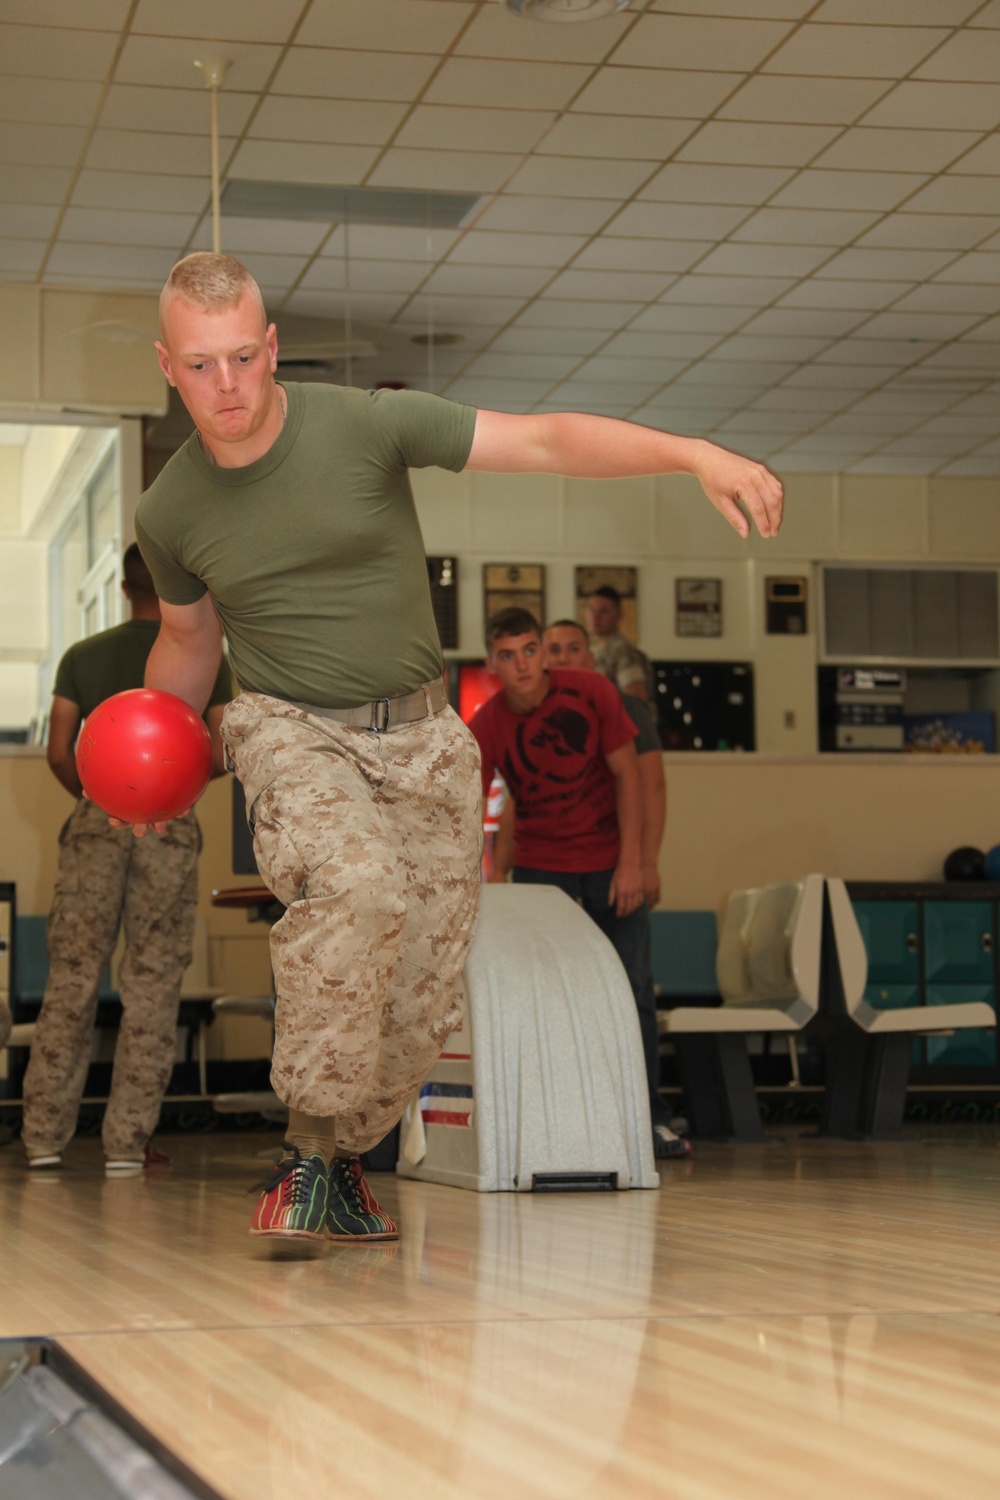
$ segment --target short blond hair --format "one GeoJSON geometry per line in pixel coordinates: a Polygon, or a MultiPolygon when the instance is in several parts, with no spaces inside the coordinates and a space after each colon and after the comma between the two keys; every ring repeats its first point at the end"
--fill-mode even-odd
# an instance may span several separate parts
{"type": "Polygon", "coordinates": [[[258,285],[251,273],[236,259],[225,254],[210,252],[196,252],[185,257],[174,265],[161,292],[160,303],[161,327],[164,309],[168,301],[176,296],[199,307],[214,310],[237,304],[247,292],[257,301],[266,320],[263,298],[258,285]]]}

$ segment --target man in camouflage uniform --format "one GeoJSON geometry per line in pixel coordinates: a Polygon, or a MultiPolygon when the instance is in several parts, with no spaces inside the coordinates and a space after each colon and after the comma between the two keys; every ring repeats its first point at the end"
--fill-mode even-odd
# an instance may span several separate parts
{"type": "Polygon", "coordinates": [[[219,658],[221,621],[242,693],[225,715],[224,736],[246,796],[260,873],[288,908],[270,935],[277,999],[272,1083],[289,1107],[287,1153],[259,1198],[250,1230],[285,1249],[297,1240],[308,1255],[329,1240],[396,1239],[398,1228],[373,1199],[358,1159],[396,1120],[459,1017],[458,988],[476,917],[482,834],[477,746],[447,703],[421,534],[407,472],[415,466],[508,473],[535,471],[584,476],[696,472],[709,498],[742,536],[750,529],[736,502],[742,496],[764,536],[780,526],[781,484],[763,467],[708,444],[572,412],[530,417],[478,410],[416,391],[278,383],[278,338],[250,272],[226,255],[197,253],[176,264],[161,295],[160,366],[194,420],[196,431],[140,500],[135,529],[162,601],[163,627],[147,669],[147,685],[175,692],[200,710],[219,658]]]}
{"type": "MultiPolygon", "coordinates": [[[[141,1170],[173,1066],[176,1044],[176,1020],[182,975],[190,960],[197,892],[197,858],[201,839],[193,811],[173,821],[163,839],[137,842],[82,794],[73,750],[81,723],[101,701],[120,691],[142,687],[146,661],[159,629],[159,602],[136,544],[125,551],[123,590],[131,605],[131,620],[70,647],[58,666],[50,722],[48,762],[56,778],[78,801],[62,830],[54,896],[47,930],[50,970],[24,1083],[23,1139],[32,1171],[56,1167],[74,1132],[89,1065],[99,984],[124,921],[125,947],[118,979],[123,1011],[102,1135],[108,1175],[141,1170]]],[[[214,775],[223,772],[220,726],[224,705],[231,695],[228,667],[220,666],[206,716],[212,736],[214,775]]]]}
{"type": "Polygon", "coordinates": [[[650,663],[644,653],[620,632],[621,596],[613,586],[605,585],[595,590],[587,599],[586,608],[591,648],[596,669],[615,683],[621,692],[633,695],[644,702],[652,702],[654,694],[650,663]]]}

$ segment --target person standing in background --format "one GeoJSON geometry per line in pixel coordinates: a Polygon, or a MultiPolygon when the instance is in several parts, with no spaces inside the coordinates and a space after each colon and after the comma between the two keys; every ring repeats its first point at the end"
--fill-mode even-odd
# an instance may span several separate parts
{"type": "MultiPolygon", "coordinates": [[[[47,932],[50,969],[24,1082],[23,1138],[30,1171],[56,1168],[74,1133],[91,1056],[91,1042],[100,982],[124,922],[125,946],[118,979],[123,1010],[102,1134],[108,1176],[142,1170],[174,1063],[181,977],[190,960],[197,893],[197,860],[201,838],[193,810],[173,822],[162,840],[136,841],[83,794],[73,751],[82,722],[106,697],[143,686],[146,662],[160,629],[160,604],[136,543],[125,551],[122,588],[132,610],[129,621],[72,645],[58,663],[46,755],[54,776],[77,802],[60,835],[56,884],[47,932]]],[[[213,777],[224,774],[221,722],[224,706],[232,696],[229,669],[224,660],[218,670],[205,716],[212,739],[213,777]]]]}
{"type": "Polygon", "coordinates": [[[652,668],[646,655],[621,633],[622,597],[612,585],[602,585],[586,598],[586,611],[595,668],[611,680],[622,692],[629,693],[645,702],[653,702],[652,668]]]}

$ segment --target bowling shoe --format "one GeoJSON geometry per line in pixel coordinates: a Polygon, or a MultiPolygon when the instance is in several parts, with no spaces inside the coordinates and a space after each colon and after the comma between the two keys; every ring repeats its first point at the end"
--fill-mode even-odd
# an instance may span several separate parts
{"type": "Polygon", "coordinates": [[[658,1159],[665,1159],[670,1158],[677,1159],[691,1156],[692,1148],[689,1142],[678,1137],[668,1126],[661,1124],[656,1124],[653,1129],[653,1137],[654,1157],[658,1159]]]}
{"type": "Polygon", "coordinates": [[[272,1177],[261,1185],[260,1197],[255,1209],[250,1230],[251,1235],[268,1237],[275,1240],[324,1242],[328,1192],[328,1168],[323,1158],[315,1153],[303,1159],[298,1147],[285,1142],[284,1147],[289,1154],[279,1162],[272,1177]]]}
{"type": "Polygon", "coordinates": [[[366,1181],[360,1158],[334,1158],[329,1167],[329,1196],[326,1217],[326,1233],[329,1240],[360,1242],[382,1241],[399,1239],[399,1232],[395,1221],[383,1212],[366,1181]]]}

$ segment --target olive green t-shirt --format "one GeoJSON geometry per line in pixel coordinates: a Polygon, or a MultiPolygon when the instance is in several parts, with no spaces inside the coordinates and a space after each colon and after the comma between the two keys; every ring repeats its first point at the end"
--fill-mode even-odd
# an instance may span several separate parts
{"type": "MultiPolygon", "coordinates": [[[[160,628],[157,620],[134,619],[85,639],[68,648],[58,664],[53,694],[77,704],[84,719],[105,699],[119,692],[143,687],[146,662],[160,628]]],[[[228,703],[233,696],[231,675],[227,661],[223,657],[207,707],[228,703]]]]}
{"type": "Polygon", "coordinates": [[[135,526],[139,545],[162,601],[187,606],[210,592],[228,639],[233,668],[241,688],[323,707],[347,707],[408,692],[441,674],[443,663],[431,603],[425,552],[406,470],[434,465],[460,472],[469,457],[477,411],[421,392],[369,391],[328,385],[283,383],[288,402],[286,424],[264,457],[240,469],[219,468],[204,458],[196,434],[172,458],[139,503],[135,526]]]}

